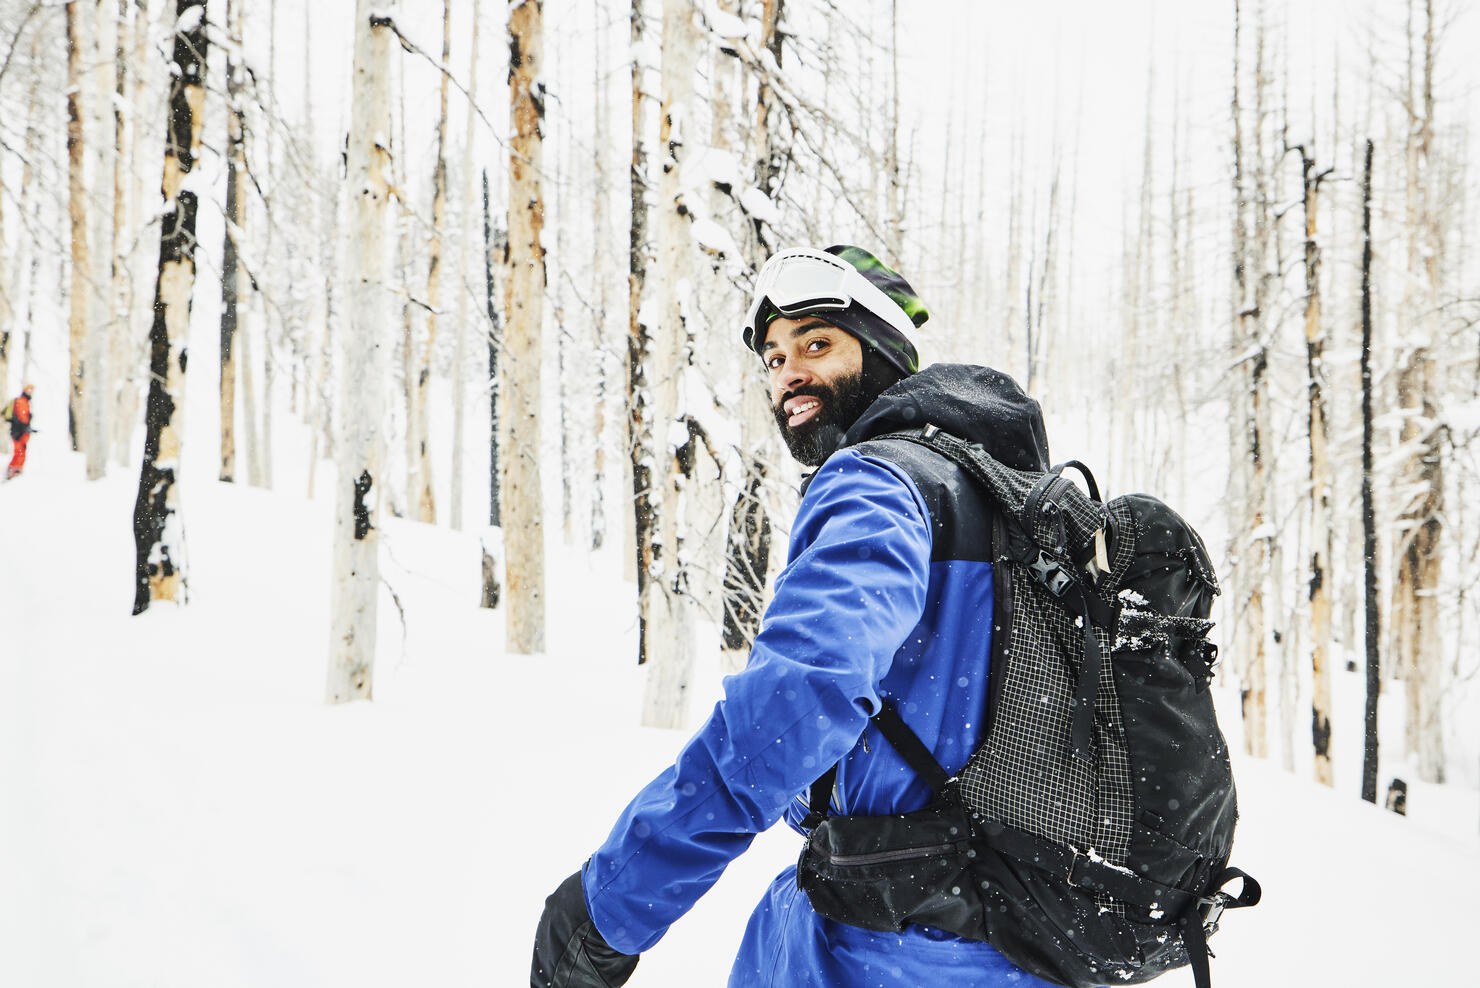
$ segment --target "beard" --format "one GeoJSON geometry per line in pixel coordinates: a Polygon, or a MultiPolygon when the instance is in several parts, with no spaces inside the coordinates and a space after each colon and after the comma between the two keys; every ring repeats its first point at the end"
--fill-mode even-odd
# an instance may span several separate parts
{"type": "Polygon", "coordinates": [[[862,372],[842,377],[831,385],[818,384],[804,385],[783,395],[780,401],[773,405],[773,415],[791,455],[799,462],[808,467],[820,466],[839,446],[847,430],[874,400],[863,388],[862,372]],[[821,407],[811,418],[795,427],[788,426],[788,416],[784,410],[785,403],[796,396],[815,397],[821,401],[821,407]]]}

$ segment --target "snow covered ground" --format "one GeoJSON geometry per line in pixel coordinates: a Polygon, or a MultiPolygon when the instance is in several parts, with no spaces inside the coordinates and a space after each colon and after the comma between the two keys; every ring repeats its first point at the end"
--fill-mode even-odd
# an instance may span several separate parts
{"type": "MultiPolygon", "coordinates": [[[[122,469],[90,485],[57,427],[36,437],[29,472],[0,489],[0,985],[34,988],[253,988],[523,985],[542,898],[591,851],[629,795],[672,757],[685,735],[636,727],[643,672],[633,665],[633,588],[621,581],[618,557],[551,550],[549,655],[504,655],[502,614],[479,610],[477,537],[386,519],[383,573],[405,610],[405,626],[384,592],[374,703],[324,706],[330,502],[194,480],[183,489],[193,602],[130,618],[134,477],[122,469]]],[[[1413,786],[1408,819],[1367,806],[1355,797],[1355,743],[1336,749],[1344,788],[1327,792],[1266,762],[1236,761],[1243,817],[1234,861],[1263,881],[1265,904],[1230,916],[1214,943],[1217,985],[1445,986],[1475,984],[1464,946],[1480,925],[1480,800],[1473,789],[1413,786]]],[[[777,827],[732,867],[718,887],[640,963],[633,986],[720,985],[759,889],[796,856],[798,839],[777,827]]],[[[1342,725],[1358,723],[1359,683],[1341,673],[1342,725]]],[[[715,662],[701,668],[695,717],[717,696],[719,672],[715,662]]],[[[1181,973],[1159,983],[1185,988],[1192,980],[1181,973]]]]}

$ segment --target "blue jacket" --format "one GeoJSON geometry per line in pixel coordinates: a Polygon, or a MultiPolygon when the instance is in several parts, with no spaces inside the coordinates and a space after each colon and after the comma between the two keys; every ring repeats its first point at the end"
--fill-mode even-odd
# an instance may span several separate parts
{"type": "MultiPolygon", "coordinates": [[[[637,795],[582,871],[586,901],[597,930],[618,950],[635,954],[652,946],[760,832],[784,817],[799,832],[809,784],[837,762],[834,808],[840,813],[873,815],[912,811],[929,803],[931,791],[867,720],[887,697],[949,772],[961,768],[979,740],[987,702],[993,599],[984,502],[953,463],[915,445],[870,437],[928,421],[987,446],[999,459],[1024,468],[1045,465],[1048,453],[1036,404],[1003,375],[978,367],[935,365],[890,388],[864,415],[809,483],[793,526],[788,555],[745,670],[724,680],[724,697],[672,765],[637,795]]],[[[824,919],[815,913],[790,867],[778,877],[751,917],[730,977],[730,986],[877,985],[1037,986],[1047,984],[1018,970],[988,945],[912,926],[897,934],[881,934],[824,919]]]]}

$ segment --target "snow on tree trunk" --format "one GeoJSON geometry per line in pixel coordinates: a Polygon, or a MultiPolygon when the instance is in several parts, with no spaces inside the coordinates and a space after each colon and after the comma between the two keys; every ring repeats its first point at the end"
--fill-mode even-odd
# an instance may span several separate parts
{"type": "Polygon", "coordinates": [[[1443,222],[1436,200],[1440,190],[1432,158],[1435,121],[1434,76],[1437,38],[1432,0],[1422,0],[1422,31],[1415,61],[1413,9],[1417,0],[1409,0],[1409,89],[1410,125],[1407,151],[1408,259],[1404,309],[1408,323],[1403,342],[1407,353],[1398,378],[1398,399],[1404,417],[1399,439],[1405,455],[1395,485],[1400,492],[1398,571],[1391,618],[1398,631],[1398,666],[1405,680],[1408,750],[1423,781],[1437,783],[1445,781],[1442,714],[1444,668],[1439,623],[1439,602],[1443,541],[1444,484],[1443,431],[1438,408],[1440,379],[1433,352],[1441,336],[1438,301],[1444,245],[1443,222]]]}
{"type": "Polygon", "coordinates": [[[383,355],[387,345],[385,315],[391,299],[386,291],[386,236],[390,115],[389,88],[389,51],[395,25],[384,13],[384,0],[358,0],[355,14],[352,107],[348,154],[348,190],[351,202],[350,324],[342,335],[340,429],[336,444],[337,482],[329,663],[325,698],[332,703],[371,698],[376,640],[376,618],[379,587],[379,499],[384,486],[382,425],[383,355]]]}
{"type": "Polygon", "coordinates": [[[200,149],[208,41],[204,26],[205,0],[177,0],[162,186],[164,204],[159,265],[150,338],[150,383],[146,407],[144,454],[133,520],[136,553],[134,614],[142,613],[155,600],[186,602],[185,538],[179,500],[178,474],[183,439],[187,356],[186,347],[195,271],[197,193],[187,186],[200,149]]]}
{"type": "MultiPolygon", "coordinates": [[[[767,508],[768,465],[776,456],[777,440],[764,376],[758,358],[740,364],[741,409],[740,444],[742,471],[730,516],[723,587],[724,609],[721,637],[726,671],[738,671],[746,661],[765,606],[771,555],[772,526],[767,508]]],[[[779,200],[781,141],[771,119],[777,103],[776,95],[764,76],[757,75],[756,115],[749,129],[755,186],[771,201],[779,200]]],[[[780,68],[784,51],[777,29],[780,1],[762,5],[761,41],[780,68]]],[[[752,216],[752,228],[745,240],[750,253],[746,260],[752,271],[759,271],[770,251],[764,219],[752,216]]]]}
{"type": "Polygon", "coordinates": [[[91,282],[87,218],[87,190],[85,178],[83,86],[83,37],[78,3],[68,3],[65,7],[65,26],[67,42],[67,94],[68,208],[71,243],[71,282],[68,294],[69,308],[69,355],[70,359],[68,420],[69,434],[74,452],[85,450],[85,420],[84,395],[88,370],[86,359],[88,306],[91,282]]]}
{"type": "Polygon", "coordinates": [[[459,250],[461,281],[459,288],[452,371],[452,441],[450,523],[454,531],[463,529],[464,441],[466,426],[466,363],[471,320],[469,299],[477,280],[473,260],[478,255],[469,248],[478,241],[471,230],[475,204],[473,149],[476,121],[478,83],[478,56],[480,29],[479,5],[475,0],[471,9],[472,29],[461,173],[463,205],[459,220],[459,250]]]}
{"type": "Polygon", "coordinates": [[[544,222],[540,175],[542,167],[542,124],[544,113],[542,0],[525,0],[510,9],[508,27],[510,54],[510,132],[508,232],[508,274],[505,289],[507,376],[505,430],[502,485],[507,577],[506,639],[509,652],[527,654],[545,651],[545,575],[542,491],[540,472],[542,325],[547,273],[541,237],[544,222]]]}
{"type": "MultiPolygon", "coordinates": [[[[655,458],[651,402],[649,392],[648,361],[651,348],[650,329],[645,323],[642,307],[651,247],[648,239],[649,201],[648,151],[649,99],[643,88],[646,51],[646,17],[643,0],[630,0],[630,71],[632,87],[632,155],[628,181],[630,194],[626,424],[633,509],[628,558],[632,560],[639,602],[643,601],[652,561],[652,477],[655,458]]],[[[645,616],[639,606],[638,664],[646,663],[648,639],[645,616]]]]}
{"type": "Polygon", "coordinates": [[[691,211],[684,201],[684,166],[687,155],[685,127],[693,127],[692,106],[699,45],[693,7],[689,0],[664,0],[662,23],[662,97],[658,147],[662,156],[656,215],[656,315],[648,375],[655,380],[653,391],[654,460],[652,502],[655,525],[650,573],[641,601],[647,635],[648,676],[641,720],[645,726],[678,728],[685,725],[694,654],[694,608],[689,577],[679,550],[683,531],[685,487],[676,448],[680,443],[680,380],[685,368],[685,324],[692,306],[694,240],[691,233],[691,211]]]}
{"type": "Polygon", "coordinates": [[[128,0],[117,0],[115,16],[112,102],[114,131],[113,182],[113,201],[110,263],[111,267],[109,355],[112,377],[109,447],[116,464],[126,465],[130,457],[130,440],[134,426],[132,402],[129,397],[135,376],[131,363],[134,355],[131,337],[133,292],[130,283],[130,262],[123,250],[133,222],[134,207],[126,186],[128,174],[133,166],[128,154],[125,108],[128,92],[128,55],[131,37],[130,8],[128,0]]]}
{"type": "MultiPolygon", "coordinates": [[[[428,247],[426,340],[416,379],[416,418],[418,429],[418,489],[407,498],[414,503],[415,518],[426,523],[436,523],[436,510],[431,463],[428,401],[434,364],[441,300],[442,269],[445,245],[447,184],[446,145],[449,81],[446,71],[440,73],[439,110],[436,132],[436,153],[433,174],[432,230],[428,247]]],[[[451,0],[443,0],[443,40],[441,65],[446,66],[450,57],[451,0]]]]}
{"type": "MultiPolygon", "coordinates": [[[[604,34],[598,33],[595,40],[592,65],[595,107],[593,148],[595,188],[594,227],[592,268],[596,282],[596,309],[593,328],[596,387],[593,422],[594,444],[592,465],[594,474],[591,490],[591,550],[602,549],[606,537],[607,519],[605,503],[605,489],[607,481],[608,403],[611,391],[612,363],[611,349],[616,345],[610,334],[607,312],[610,302],[611,227],[607,159],[609,151],[609,111],[604,34]]],[[[594,0],[592,24],[602,22],[605,8],[602,0],[594,0]]]]}
{"type": "Polygon", "coordinates": [[[87,353],[85,362],[90,380],[86,382],[84,405],[87,421],[82,433],[87,479],[101,479],[106,471],[110,433],[106,423],[113,385],[109,356],[111,265],[113,253],[113,184],[102,179],[112,172],[113,143],[101,138],[111,117],[107,110],[112,104],[114,81],[114,30],[111,22],[113,6],[101,0],[93,7],[90,79],[91,98],[87,102],[87,128],[96,137],[91,143],[91,182],[89,186],[89,239],[97,265],[95,276],[87,284],[87,353]]]}
{"type": "Polygon", "coordinates": [[[241,99],[241,76],[244,70],[237,56],[241,37],[242,0],[227,0],[226,15],[227,30],[233,42],[226,53],[227,93],[226,203],[222,255],[222,293],[220,327],[219,407],[220,411],[220,481],[234,482],[236,471],[236,441],[235,426],[238,310],[241,282],[237,241],[245,232],[247,178],[241,99]]]}
{"type": "MultiPolygon", "coordinates": [[[[482,172],[482,191],[485,303],[488,326],[486,337],[488,356],[487,384],[489,393],[489,526],[502,527],[502,517],[500,491],[501,480],[500,449],[501,438],[499,405],[500,399],[499,354],[503,339],[500,309],[496,301],[497,296],[494,260],[495,245],[491,217],[488,175],[486,168],[482,172]]],[[[508,247],[505,240],[500,249],[508,247]]]]}
{"type": "Polygon", "coordinates": [[[1310,546],[1307,580],[1312,680],[1312,737],[1315,781],[1328,786],[1334,785],[1330,748],[1331,734],[1331,680],[1328,652],[1332,640],[1330,559],[1332,542],[1331,469],[1329,458],[1325,352],[1326,332],[1322,317],[1320,286],[1321,249],[1317,240],[1318,200],[1320,183],[1331,171],[1316,173],[1313,138],[1311,148],[1300,147],[1305,227],[1304,258],[1306,297],[1304,320],[1306,345],[1307,397],[1307,429],[1309,448],[1309,516],[1310,546]]]}

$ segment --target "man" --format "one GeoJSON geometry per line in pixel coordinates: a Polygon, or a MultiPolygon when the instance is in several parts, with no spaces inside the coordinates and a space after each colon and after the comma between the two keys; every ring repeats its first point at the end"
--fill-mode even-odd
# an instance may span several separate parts
{"type": "MultiPolygon", "coordinates": [[[[624,985],[642,951],[652,946],[760,832],[784,816],[798,830],[808,811],[808,786],[835,764],[834,812],[877,816],[912,811],[929,803],[932,791],[868,720],[886,698],[948,771],[959,771],[979,741],[986,711],[993,610],[986,502],[957,467],[929,449],[880,435],[929,423],[985,446],[1000,461],[1023,469],[1047,467],[1047,447],[1038,406],[1006,376],[979,366],[937,365],[921,370],[910,334],[929,314],[906,280],[860,247],[783,250],[763,267],[742,337],[765,363],[774,415],[793,457],[817,470],[807,481],[790,538],[789,554],[744,671],[726,680],[724,697],[672,766],[635,796],[602,846],[548,900],[537,930],[531,984],[561,988],[624,985]]],[[[1014,967],[989,945],[914,926],[888,935],[834,922],[816,914],[790,867],[777,878],[749,921],[729,982],[732,986],[1033,986],[1046,984],[1014,967]]]]}
{"type": "Polygon", "coordinates": [[[31,397],[35,388],[29,383],[24,385],[21,394],[15,398],[9,407],[10,432],[13,443],[12,457],[7,468],[6,481],[21,474],[25,462],[27,445],[32,432],[31,397]]]}

